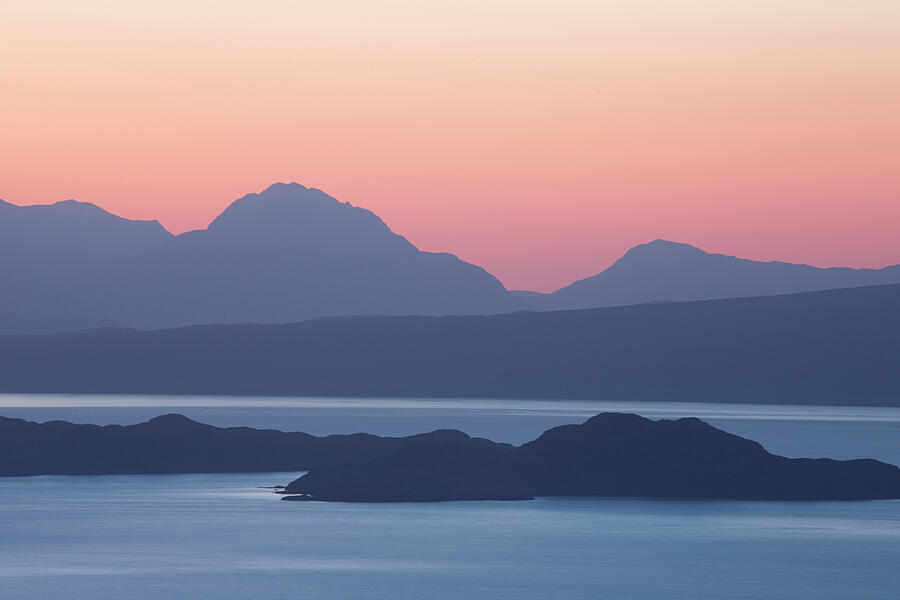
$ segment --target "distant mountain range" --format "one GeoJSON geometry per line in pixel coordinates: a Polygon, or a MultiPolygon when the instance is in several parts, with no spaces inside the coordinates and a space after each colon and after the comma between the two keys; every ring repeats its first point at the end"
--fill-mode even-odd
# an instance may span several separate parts
{"type": "Polygon", "coordinates": [[[633,248],[606,270],[596,275],[577,281],[550,294],[524,291],[512,292],[538,310],[560,310],[617,306],[654,302],[700,300],[776,295],[820,290],[900,283],[900,265],[878,269],[823,268],[780,262],[761,262],[705,252],[691,245],[661,240],[657,240],[633,248]]]}
{"type": "Polygon", "coordinates": [[[486,315],[528,310],[561,310],[658,302],[759,296],[900,282],[900,265],[881,269],[820,268],[776,262],[758,262],[705,252],[691,246],[659,240],[633,248],[607,270],[549,294],[507,291],[493,275],[450,254],[423,252],[392,231],[372,212],[337,200],[320,191],[295,184],[278,184],[235,201],[205,229],[174,236],[155,221],[134,221],[115,216],[94,205],[70,200],[49,205],[19,207],[0,200],[0,334],[45,333],[112,327],[159,329],[200,324],[289,323],[324,316],[373,315],[486,315]]]}
{"type": "Polygon", "coordinates": [[[562,398],[900,406],[900,284],[776,296],[704,301],[659,303],[599,309],[448,317],[357,317],[323,318],[287,325],[216,325],[157,331],[111,330],[38,336],[0,336],[0,393],[43,393],[194,394],[278,396],[562,398]]]}
{"type": "Polygon", "coordinates": [[[527,308],[486,271],[449,254],[421,252],[370,211],[342,203],[320,191],[295,184],[278,184],[235,201],[206,229],[173,236],[157,223],[120,219],[90,204],[68,201],[46,206],[19,207],[4,202],[0,209],[0,277],[5,295],[0,307],[0,333],[38,333],[115,325],[146,329],[217,323],[274,323],[293,322],[326,315],[387,314],[445,315],[502,313],[527,308]]]}
{"type": "Polygon", "coordinates": [[[86,273],[93,274],[114,261],[131,258],[153,249],[174,237],[156,221],[136,221],[115,216],[92,204],[68,200],[50,205],[18,206],[0,200],[0,270],[3,276],[20,280],[51,283],[56,286],[69,286],[83,278],[86,273]]]}

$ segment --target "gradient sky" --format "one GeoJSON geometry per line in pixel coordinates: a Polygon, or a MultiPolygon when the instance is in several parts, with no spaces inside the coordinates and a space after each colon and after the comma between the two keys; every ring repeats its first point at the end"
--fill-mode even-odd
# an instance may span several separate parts
{"type": "Polygon", "coordinates": [[[900,3],[896,0],[704,0],[402,1],[156,0],[152,2],[82,0],[4,0],[0,5],[0,198],[18,204],[46,203],[74,197],[130,218],[157,218],[174,233],[206,226],[231,200],[279,181],[297,181],[374,211],[421,249],[449,251],[487,268],[511,288],[550,290],[605,268],[630,246],[659,237],[692,243],[709,251],[830,266],[881,266],[900,262],[900,3]]]}

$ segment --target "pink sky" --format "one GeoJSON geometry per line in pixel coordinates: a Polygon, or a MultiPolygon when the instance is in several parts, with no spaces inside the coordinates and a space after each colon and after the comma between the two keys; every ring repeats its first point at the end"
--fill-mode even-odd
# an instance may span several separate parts
{"type": "Polygon", "coordinates": [[[0,198],[18,204],[46,203],[73,197],[130,218],[157,218],[174,233],[204,226],[232,200],[276,181],[297,181],[374,211],[398,232],[424,250],[450,251],[489,270],[511,288],[550,290],[603,269],[632,245],[661,237],[750,258],[787,260],[825,266],[882,266],[900,261],[900,3],[886,0],[702,0],[425,2],[341,0],[312,3],[282,0],[117,2],[94,0],[7,0],[0,7],[0,198]]]}

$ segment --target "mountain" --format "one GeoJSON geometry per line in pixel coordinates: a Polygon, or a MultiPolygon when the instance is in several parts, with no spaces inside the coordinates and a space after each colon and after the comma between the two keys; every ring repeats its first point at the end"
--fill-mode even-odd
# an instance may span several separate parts
{"type": "Polygon", "coordinates": [[[275,184],[258,194],[249,194],[230,205],[207,229],[182,234],[142,255],[122,263],[107,279],[115,284],[108,289],[101,285],[94,301],[106,304],[107,315],[136,327],[149,329],[194,324],[231,323],[286,323],[327,315],[396,314],[444,315],[449,314],[483,314],[505,312],[525,307],[489,273],[450,254],[421,252],[406,239],[392,232],[375,213],[337,200],[320,191],[293,184],[275,184]]]}
{"type": "Polygon", "coordinates": [[[168,414],[140,424],[124,426],[115,425],[103,426],[74,424],[62,421],[40,423],[0,417],[0,476],[104,474],[294,471],[333,467],[374,458],[411,446],[452,443],[464,447],[488,448],[503,452],[511,446],[469,436],[456,430],[442,430],[400,438],[382,437],[366,434],[315,436],[300,432],[289,433],[273,430],[260,430],[244,427],[220,428],[200,423],[178,414],[168,414]]]}
{"type": "Polygon", "coordinates": [[[318,190],[295,184],[278,184],[235,201],[205,229],[173,236],[156,222],[131,221],[117,217],[93,205],[69,201],[47,206],[21,207],[0,203],[0,277],[5,298],[0,304],[0,333],[41,333],[113,325],[145,329],[219,323],[285,323],[327,315],[394,314],[444,315],[501,313],[527,308],[489,273],[450,254],[421,252],[370,211],[339,201],[318,190]],[[44,288],[38,307],[34,307],[34,287],[44,288]]]}
{"type": "Polygon", "coordinates": [[[0,393],[45,393],[190,394],[284,396],[562,398],[811,404],[900,405],[900,284],[764,297],[642,305],[557,312],[523,312],[488,316],[323,318],[287,325],[200,326],[158,331],[109,330],[42,336],[0,336],[0,393]]]}
{"type": "Polygon", "coordinates": [[[659,240],[633,248],[606,270],[598,274],[575,282],[550,294],[522,291],[513,293],[536,309],[555,310],[617,306],[650,302],[700,300],[774,295],[831,289],[900,283],[900,265],[879,269],[823,268],[780,262],[761,262],[705,252],[691,245],[659,240]]]}
{"type": "Polygon", "coordinates": [[[117,322],[93,313],[90,307],[50,284],[43,284],[0,276],[0,332],[7,334],[39,334],[120,326],[117,322]]]}
{"type": "Polygon", "coordinates": [[[900,498],[900,468],[873,460],[790,459],[768,453],[759,443],[726,433],[696,418],[654,421],[632,414],[602,413],[578,425],[567,425],[546,431],[536,440],[508,451],[448,443],[406,448],[365,462],[313,470],[286,486],[287,500],[385,502],[468,500],[519,500],[542,496],[598,496],[767,500],[851,500],[900,498]]]}
{"type": "Polygon", "coordinates": [[[174,237],[156,221],[136,221],[118,217],[92,204],[68,200],[49,205],[17,206],[0,200],[0,277],[47,286],[61,290],[98,272],[111,263],[140,254],[174,237]]]}
{"type": "Polygon", "coordinates": [[[44,333],[115,326],[122,324],[78,292],[87,282],[96,280],[107,266],[146,251],[173,237],[157,221],[133,221],[113,215],[92,204],[69,200],[50,205],[18,206],[0,200],[0,333],[44,333]]]}
{"type": "Polygon", "coordinates": [[[555,310],[629,305],[642,303],[759,296],[893,283],[900,283],[900,265],[881,269],[820,268],[777,262],[764,263],[704,252],[692,246],[659,240],[633,248],[607,270],[549,294],[508,291],[487,271],[449,254],[423,252],[395,233],[376,214],[296,183],[278,184],[236,200],[205,229],[173,236],[156,221],[134,221],[115,216],[94,205],[70,200],[50,205],[16,206],[0,200],[0,334],[48,333],[116,326],[143,329],[159,329],[201,324],[288,323],[324,316],[383,315],[488,315],[532,309],[555,310]]]}

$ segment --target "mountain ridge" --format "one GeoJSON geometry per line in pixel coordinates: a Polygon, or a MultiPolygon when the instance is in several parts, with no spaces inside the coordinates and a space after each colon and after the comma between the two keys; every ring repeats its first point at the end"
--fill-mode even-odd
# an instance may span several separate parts
{"type": "Polygon", "coordinates": [[[896,283],[900,283],[900,264],[877,269],[841,267],[823,268],[781,261],[758,261],[717,253],[708,253],[690,244],[657,239],[633,247],[606,269],[597,274],[578,280],[549,294],[519,290],[511,292],[539,310],[560,310],[603,307],[656,302],[702,300],[775,295],[896,283]]]}
{"type": "Polygon", "coordinates": [[[325,316],[384,315],[456,315],[497,314],[527,310],[565,310],[666,302],[763,296],[896,283],[900,283],[900,264],[879,269],[823,268],[777,261],[765,262],[706,252],[689,244],[659,239],[633,247],[608,268],[548,294],[518,290],[510,292],[488,271],[448,253],[420,251],[373,212],[336,199],[321,190],[296,183],[276,183],[232,201],[207,227],[174,236],[156,221],[135,221],[119,217],[91,203],[66,200],[53,204],[20,207],[3,201],[0,208],[0,272],[6,296],[0,304],[0,333],[49,333],[73,329],[118,326],[152,330],[196,324],[290,323],[325,316]]]}
{"type": "MultiPolygon", "coordinates": [[[[291,322],[328,315],[379,314],[489,314],[522,309],[527,306],[507,292],[498,280],[481,267],[464,262],[453,254],[422,252],[371,211],[338,200],[317,189],[294,183],[276,183],[257,193],[248,194],[229,204],[206,228],[172,236],[156,222],[131,221],[117,217],[92,204],[73,201],[24,208],[6,204],[1,212],[48,215],[53,224],[25,230],[23,235],[6,237],[7,256],[31,256],[30,247],[50,249],[39,266],[25,261],[18,270],[0,262],[0,277],[7,275],[65,291],[65,296],[88,307],[102,319],[98,324],[116,323],[145,330],[194,324],[291,322]],[[74,210],[89,227],[110,229],[110,236],[129,237],[121,232],[153,226],[161,232],[157,240],[126,250],[112,243],[100,260],[87,261],[47,236],[74,210]]],[[[0,313],[0,332],[28,332],[29,324],[6,319],[0,313]]],[[[48,328],[37,321],[29,330],[43,333],[48,328]]],[[[70,312],[68,304],[60,300],[56,313],[70,312]]],[[[0,228],[14,226],[13,220],[1,218],[0,228]]],[[[22,307],[28,304],[24,297],[17,301],[22,307]]]]}
{"type": "Polygon", "coordinates": [[[895,365],[900,349],[900,284],[763,297],[646,304],[608,308],[448,317],[396,316],[328,317],[284,325],[207,325],[155,331],[113,330],[40,336],[0,336],[0,392],[365,397],[467,397],[684,401],[895,406],[900,402],[900,374],[895,365]]]}

